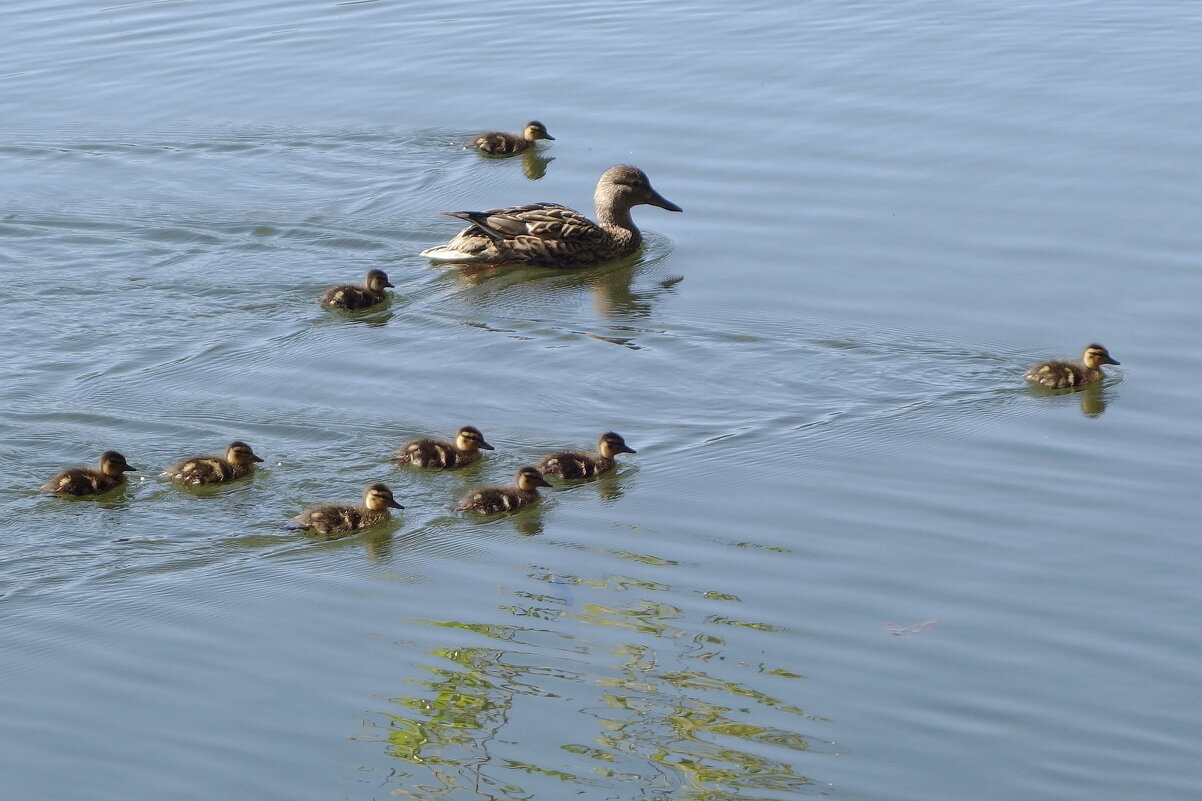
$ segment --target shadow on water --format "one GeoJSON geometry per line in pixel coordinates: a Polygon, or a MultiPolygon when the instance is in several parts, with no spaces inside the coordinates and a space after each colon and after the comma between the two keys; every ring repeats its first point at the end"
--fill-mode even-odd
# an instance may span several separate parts
{"type": "MultiPolygon", "coordinates": [[[[829,743],[801,730],[828,722],[789,701],[760,689],[765,674],[787,689],[804,677],[787,670],[727,660],[726,639],[719,628],[733,626],[771,637],[774,627],[715,614],[693,621],[680,607],[649,596],[674,592],[670,585],[623,576],[577,577],[559,575],[531,566],[529,578],[552,586],[546,591],[516,591],[498,608],[523,622],[511,624],[429,619],[418,622],[458,639],[485,640],[485,645],[441,645],[427,651],[437,661],[422,666],[428,677],[417,681],[419,692],[391,697],[391,709],[378,713],[368,725],[398,765],[388,779],[398,796],[461,798],[465,788],[482,798],[528,799],[557,786],[575,793],[598,787],[615,797],[739,799],[770,793],[828,794],[830,785],[818,785],[796,764],[802,754],[827,750],[829,743]],[[571,587],[591,596],[604,591],[644,595],[623,603],[577,602],[571,587]],[[731,676],[738,670],[754,670],[756,686],[731,676]]],[[[734,596],[703,594],[737,604],[734,596]]]]}

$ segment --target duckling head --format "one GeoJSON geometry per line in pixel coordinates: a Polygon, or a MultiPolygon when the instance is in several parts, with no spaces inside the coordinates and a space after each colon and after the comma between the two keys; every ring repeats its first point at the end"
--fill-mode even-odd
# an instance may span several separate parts
{"type": "Polygon", "coordinates": [[[380,292],[386,287],[390,288],[394,287],[385,272],[376,268],[368,272],[366,279],[366,287],[372,291],[376,292],[380,292]]]}
{"type": "Polygon", "coordinates": [[[527,466],[518,470],[515,476],[515,480],[518,487],[524,491],[529,491],[541,487],[551,487],[552,485],[545,480],[539,470],[533,466],[527,466]]]}
{"type": "Polygon", "coordinates": [[[241,441],[234,441],[227,446],[226,455],[226,461],[235,465],[247,465],[257,462],[262,463],[263,459],[254,454],[250,446],[241,441]]]}
{"type": "Polygon", "coordinates": [[[595,194],[598,207],[603,196],[612,195],[623,205],[629,208],[641,204],[649,204],[674,212],[681,212],[682,208],[668,200],[652,188],[646,174],[639,168],[629,165],[615,165],[604,172],[599,180],[595,194]]]}
{"type": "Polygon", "coordinates": [[[119,476],[122,472],[135,471],[138,469],[129,465],[124,457],[121,453],[114,451],[105,451],[100,458],[100,472],[108,476],[119,476]]]}
{"type": "Polygon", "coordinates": [[[486,442],[483,435],[480,430],[472,426],[464,426],[457,432],[456,441],[456,448],[461,451],[474,451],[479,449],[488,450],[494,450],[494,446],[486,442]]]}
{"type": "Polygon", "coordinates": [[[370,511],[380,511],[388,507],[399,509],[405,508],[395,500],[392,490],[386,485],[381,483],[370,485],[366,490],[364,496],[364,504],[370,511]]]}
{"type": "Polygon", "coordinates": [[[550,140],[555,140],[555,137],[551,136],[544,125],[538,121],[531,121],[526,124],[523,133],[524,139],[532,142],[539,139],[550,140]]]}
{"type": "Polygon", "coordinates": [[[1105,347],[1097,343],[1093,343],[1086,346],[1083,353],[1082,362],[1088,367],[1092,369],[1097,369],[1101,364],[1119,365],[1120,362],[1112,358],[1105,347]]]}
{"type": "Polygon", "coordinates": [[[601,435],[598,440],[598,450],[600,454],[606,458],[612,459],[616,453],[638,453],[635,449],[629,447],[625,442],[622,436],[612,431],[601,435]]]}

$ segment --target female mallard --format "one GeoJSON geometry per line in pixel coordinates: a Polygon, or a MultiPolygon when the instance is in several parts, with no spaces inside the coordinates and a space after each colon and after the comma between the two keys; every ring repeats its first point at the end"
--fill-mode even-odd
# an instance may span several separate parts
{"type": "Polygon", "coordinates": [[[545,475],[556,475],[566,479],[591,478],[610,470],[615,464],[614,456],[619,453],[638,453],[628,446],[620,435],[614,432],[606,432],[598,438],[598,454],[593,454],[582,451],[565,451],[548,454],[534,464],[545,475]]]}
{"type": "Polygon", "coordinates": [[[263,459],[254,454],[250,446],[240,441],[234,441],[227,447],[224,458],[217,455],[192,457],[178,461],[166,470],[164,475],[171,479],[186,484],[209,484],[236,480],[252,474],[255,462],[262,463],[263,459]]]}
{"type": "Polygon", "coordinates": [[[424,467],[444,469],[456,469],[480,460],[480,449],[494,450],[493,446],[486,442],[480,430],[472,426],[464,426],[458,431],[454,442],[430,438],[416,440],[408,443],[397,451],[394,460],[401,464],[408,463],[418,467],[424,467]]]}
{"type": "Polygon", "coordinates": [[[129,465],[123,455],[115,451],[106,451],[101,455],[98,470],[87,467],[75,467],[63,470],[51,477],[43,486],[43,491],[59,494],[80,496],[104,493],[125,483],[124,472],[138,469],[129,465]]]}
{"type": "Polygon", "coordinates": [[[343,533],[371,527],[384,522],[390,518],[389,508],[403,509],[404,507],[396,501],[390,488],[381,482],[367,487],[364,496],[364,505],[357,506],[335,503],[325,503],[311,507],[294,518],[302,529],[320,534],[343,533]]]}
{"type": "Polygon", "coordinates": [[[394,287],[385,272],[374,268],[367,273],[365,286],[344,285],[327,288],[320,299],[322,306],[351,310],[363,310],[380,304],[388,298],[385,288],[394,287]]]}
{"type": "Polygon", "coordinates": [[[537,468],[529,465],[518,470],[515,477],[516,486],[486,486],[471,491],[464,496],[458,505],[458,510],[473,511],[488,514],[516,510],[532,503],[539,498],[538,487],[550,487],[537,468]]]}
{"type": "Polygon", "coordinates": [[[1025,373],[1024,378],[1035,383],[1054,388],[1070,388],[1099,381],[1105,376],[1100,366],[1104,364],[1120,365],[1120,363],[1112,358],[1105,347],[1096,343],[1086,345],[1080,362],[1062,361],[1054,361],[1038,364],[1032,367],[1025,373]]]}
{"type": "Polygon", "coordinates": [[[642,237],[631,216],[631,207],[642,204],[651,204],[673,212],[683,211],[654,190],[642,170],[627,164],[610,167],[601,177],[594,194],[597,224],[578,212],[558,204],[542,203],[476,212],[442,212],[472,223],[446,244],[427,249],[421,255],[437,262],[490,264],[515,263],[547,267],[576,268],[628,255],[639,247],[642,237]]]}
{"type": "Polygon", "coordinates": [[[537,121],[531,121],[525,125],[522,135],[503,132],[489,132],[483,133],[474,138],[469,147],[490,155],[511,155],[521,153],[525,151],[538,140],[554,140],[542,123],[537,121]]]}

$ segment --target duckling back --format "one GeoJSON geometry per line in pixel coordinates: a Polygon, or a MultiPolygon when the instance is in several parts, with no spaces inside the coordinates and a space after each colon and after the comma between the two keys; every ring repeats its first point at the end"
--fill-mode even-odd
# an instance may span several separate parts
{"type": "Polygon", "coordinates": [[[537,487],[551,487],[534,466],[527,466],[518,471],[515,486],[487,486],[470,491],[462,498],[457,507],[459,510],[478,512],[486,514],[514,511],[526,506],[538,500],[540,496],[537,487]]]}
{"type": "Polygon", "coordinates": [[[384,271],[373,270],[369,272],[364,286],[348,285],[335,286],[326,289],[320,300],[321,305],[331,308],[350,310],[364,310],[382,303],[389,298],[384,289],[393,287],[384,271]]]}
{"type": "Polygon", "coordinates": [[[123,455],[115,451],[107,451],[101,456],[98,469],[86,467],[73,467],[58,472],[45,482],[42,488],[43,491],[61,495],[82,496],[100,494],[114,489],[126,483],[124,473],[137,469],[127,464],[123,455]]]}
{"type": "Polygon", "coordinates": [[[334,503],[324,503],[309,508],[294,518],[298,525],[303,529],[321,534],[342,533],[375,526],[390,518],[390,514],[386,510],[372,511],[364,507],[334,503]]]}
{"type": "Polygon", "coordinates": [[[364,505],[360,506],[336,503],[324,503],[309,508],[293,519],[303,529],[321,534],[343,533],[376,526],[390,519],[390,508],[403,509],[404,507],[396,501],[390,488],[386,485],[377,483],[368,487],[364,496],[364,505]]]}
{"type": "Polygon", "coordinates": [[[1121,364],[1112,358],[1104,346],[1093,343],[1084,348],[1081,362],[1061,361],[1049,361],[1031,367],[1024,375],[1026,380],[1053,388],[1071,388],[1100,381],[1104,376],[1101,364],[1121,364]]]}
{"type": "Polygon", "coordinates": [[[445,469],[454,469],[477,461],[481,457],[478,451],[461,452],[449,441],[428,438],[412,441],[398,450],[394,458],[399,463],[408,463],[418,467],[445,469]]]}

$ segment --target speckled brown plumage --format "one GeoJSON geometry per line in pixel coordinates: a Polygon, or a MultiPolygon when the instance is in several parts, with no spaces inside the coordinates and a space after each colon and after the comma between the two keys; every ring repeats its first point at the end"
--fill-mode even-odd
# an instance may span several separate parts
{"type": "Polygon", "coordinates": [[[1096,342],[1085,347],[1081,362],[1063,361],[1051,361],[1035,365],[1025,373],[1024,378],[1029,381],[1052,388],[1071,388],[1100,381],[1104,376],[1101,365],[1106,364],[1119,365],[1120,363],[1112,358],[1105,347],[1096,342]]]}
{"type": "Polygon", "coordinates": [[[652,188],[645,174],[635,166],[619,165],[610,168],[600,177],[594,196],[597,220],[596,224],[582,214],[559,204],[541,203],[475,212],[442,212],[473,223],[446,244],[425,250],[421,255],[437,262],[476,264],[514,263],[548,267],[578,268],[628,255],[639,248],[641,235],[631,216],[631,207],[645,203],[678,212],[682,209],[669,201],[652,188]]]}
{"type": "Polygon", "coordinates": [[[514,511],[530,504],[539,499],[538,487],[547,487],[551,486],[542,476],[538,469],[532,466],[527,466],[522,468],[515,474],[515,486],[504,486],[498,485],[482,487],[469,492],[463,497],[458,506],[459,510],[479,512],[487,514],[514,511]]]}
{"type": "Polygon", "coordinates": [[[490,155],[512,155],[524,152],[538,140],[554,140],[542,123],[537,121],[532,121],[526,124],[522,133],[518,134],[503,132],[486,132],[475,137],[469,147],[490,155]]]}
{"type": "Polygon", "coordinates": [[[123,455],[115,451],[106,451],[99,459],[99,469],[84,467],[74,467],[63,470],[48,479],[42,487],[43,491],[64,495],[81,496],[105,493],[125,483],[124,472],[137,470],[127,463],[123,455]]]}
{"type": "Polygon", "coordinates": [[[237,440],[228,446],[224,456],[198,456],[180,460],[167,469],[164,473],[169,479],[192,485],[219,483],[236,480],[252,474],[255,463],[264,461],[254,453],[248,444],[237,440]]]}
{"type": "Polygon", "coordinates": [[[606,432],[598,438],[598,452],[594,454],[582,451],[565,451],[552,453],[541,458],[535,465],[544,475],[556,475],[565,479],[592,478],[613,468],[615,464],[614,456],[618,453],[637,453],[634,449],[628,447],[623,438],[615,432],[606,432]]]}
{"type": "Polygon", "coordinates": [[[395,501],[392,491],[385,484],[373,484],[366,489],[362,506],[333,503],[320,504],[307,509],[294,519],[302,529],[320,534],[343,533],[372,527],[390,519],[389,508],[403,509],[404,507],[395,501]]]}
{"type": "Polygon", "coordinates": [[[493,446],[486,442],[480,430],[472,426],[463,426],[457,433],[455,442],[440,439],[426,438],[412,441],[401,447],[394,456],[394,460],[401,464],[411,464],[418,467],[445,469],[456,469],[478,461],[481,457],[480,450],[494,450],[493,446]]]}
{"type": "Polygon", "coordinates": [[[374,269],[368,272],[364,286],[346,285],[331,287],[325,290],[320,301],[323,306],[349,310],[361,310],[370,308],[384,302],[389,296],[384,290],[394,286],[383,271],[374,269]]]}

